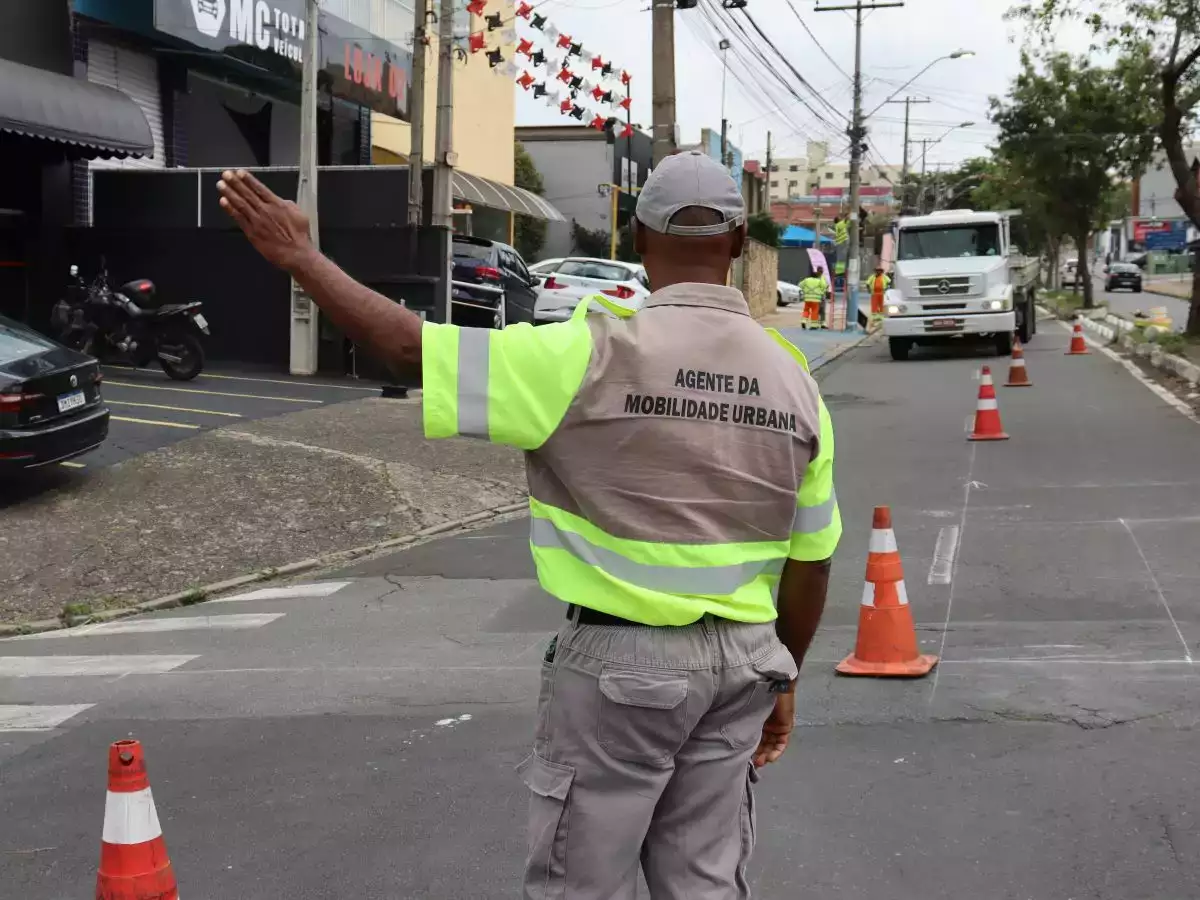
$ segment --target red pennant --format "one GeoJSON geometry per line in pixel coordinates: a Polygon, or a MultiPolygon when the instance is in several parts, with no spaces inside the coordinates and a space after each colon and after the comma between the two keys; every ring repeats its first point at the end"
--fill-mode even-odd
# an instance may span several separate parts
{"type": "Polygon", "coordinates": [[[591,93],[595,100],[600,101],[603,96],[604,92],[598,85],[591,92],[591,93]]]}
{"type": "Polygon", "coordinates": [[[486,0],[470,0],[466,7],[467,11],[476,16],[482,16],[486,6],[486,0]]]}
{"type": "Polygon", "coordinates": [[[627,96],[620,101],[619,106],[623,109],[630,110],[631,98],[627,96]]]}
{"type": "Polygon", "coordinates": [[[532,51],[532,41],[525,39],[521,39],[518,44],[515,52],[529,56],[530,56],[532,51]]]}
{"type": "Polygon", "coordinates": [[[521,1],[516,11],[516,16],[528,19],[532,11],[533,7],[527,3],[521,1]]]}
{"type": "Polygon", "coordinates": [[[469,48],[471,53],[476,53],[486,48],[486,35],[482,32],[477,32],[469,34],[469,48]]]}
{"type": "Polygon", "coordinates": [[[531,85],[533,84],[535,79],[526,70],[521,77],[517,79],[517,82],[523,89],[528,90],[531,85]]]}
{"type": "Polygon", "coordinates": [[[598,115],[593,118],[589,124],[589,127],[599,130],[603,130],[607,121],[601,116],[598,115]]]}
{"type": "Polygon", "coordinates": [[[620,137],[625,138],[631,137],[633,133],[633,128],[631,124],[626,124],[623,128],[620,134],[620,137]]]}
{"type": "Polygon", "coordinates": [[[631,77],[628,72],[623,70],[621,74],[621,82],[623,85],[627,85],[630,83],[631,77]]]}
{"type": "Polygon", "coordinates": [[[573,104],[570,99],[566,99],[561,102],[559,107],[561,113],[566,114],[571,112],[573,108],[573,104]]]}
{"type": "Polygon", "coordinates": [[[569,83],[574,76],[567,67],[563,67],[556,77],[565,84],[569,83]]]}
{"type": "Polygon", "coordinates": [[[565,49],[569,48],[571,44],[571,36],[562,33],[559,38],[556,45],[557,47],[565,49]]]}
{"type": "Polygon", "coordinates": [[[602,69],[605,64],[599,54],[592,59],[591,67],[593,70],[602,69]]]}

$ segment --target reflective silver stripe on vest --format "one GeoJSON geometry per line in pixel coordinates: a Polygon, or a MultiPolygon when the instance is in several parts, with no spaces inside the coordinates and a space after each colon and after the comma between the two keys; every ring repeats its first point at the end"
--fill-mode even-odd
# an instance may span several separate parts
{"type": "Polygon", "coordinates": [[[457,404],[458,408],[457,430],[460,435],[487,439],[489,435],[488,416],[488,383],[490,340],[491,329],[475,328],[462,328],[459,332],[457,404]]]}
{"type": "Polygon", "coordinates": [[[638,563],[606,548],[593,544],[577,533],[561,530],[547,519],[535,517],[531,521],[531,543],[538,548],[565,550],[579,560],[629,584],[642,588],[666,593],[721,596],[730,595],[762,573],[777,576],[783,570],[784,558],[730,565],[685,568],[638,563]]]}
{"type": "Polygon", "coordinates": [[[836,491],[832,491],[828,500],[818,505],[797,507],[792,526],[792,532],[802,534],[813,534],[824,530],[833,524],[834,512],[837,506],[836,491]]]}

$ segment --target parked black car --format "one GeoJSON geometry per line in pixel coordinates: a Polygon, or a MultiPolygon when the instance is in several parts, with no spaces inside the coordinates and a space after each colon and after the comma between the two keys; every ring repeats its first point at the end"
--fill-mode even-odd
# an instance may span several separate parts
{"type": "Polygon", "coordinates": [[[500,326],[500,302],[504,303],[504,324],[532,323],[539,280],[530,273],[519,253],[507,244],[469,236],[455,235],[452,242],[453,262],[452,293],[453,308],[452,320],[455,324],[486,327],[500,326]]]}
{"type": "Polygon", "coordinates": [[[0,315],[0,473],[22,470],[65,460],[93,449],[104,441],[108,433],[109,412],[101,396],[101,372],[95,359],[53,341],[17,322],[0,315]]]}
{"type": "Polygon", "coordinates": [[[1139,293],[1142,292],[1143,278],[1141,270],[1135,264],[1120,262],[1114,262],[1107,267],[1104,286],[1106,291],[1111,291],[1121,288],[1127,288],[1139,293]]]}

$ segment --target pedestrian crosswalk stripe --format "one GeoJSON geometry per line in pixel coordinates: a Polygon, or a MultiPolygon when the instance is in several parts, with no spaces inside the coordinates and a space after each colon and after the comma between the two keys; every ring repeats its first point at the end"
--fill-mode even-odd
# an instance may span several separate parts
{"type": "Polygon", "coordinates": [[[169,672],[198,658],[198,655],[96,655],[92,656],[0,656],[0,677],[62,677],[158,674],[169,672]]]}
{"type": "Polygon", "coordinates": [[[320,598],[332,595],[332,594],[351,584],[348,580],[338,582],[322,582],[261,589],[247,593],[214,599],[209,603],[219,603],[242,602],[258,600],[320,598]]]}
{"type": "Polygon", "coordinates": [[[94,704],[76,704],[74,705],[0,705],[0,732],[30,732],[47,731],[57,727],[74,716],[90,708],[94,704]]]}
{"type": "Polygon", "coordinates": [[[16,637],[13,641],[69,638],[102,635],[175,632],[182,631],[220,629],[225,630],[257,628],[268,624],[282,617],[285,613],[257,613],[253,614],[234,614],[215,616],[201,616],[146,618],[134,618],[16,637]]]}

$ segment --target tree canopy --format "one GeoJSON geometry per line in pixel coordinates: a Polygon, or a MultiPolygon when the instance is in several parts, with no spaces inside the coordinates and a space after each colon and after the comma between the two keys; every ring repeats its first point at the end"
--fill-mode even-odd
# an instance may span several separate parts
{"type": "MultiPolygon", "coordinates": [[[[547,223],[543,220],[528,216],[517,215],[514,224],[514,241],[516,248],[523,258],[531,262],[535,260],[545,243],[547,228],[547,223]]],[[[532,159],[521,143],[518,140],[515,144],[514,167],[514,182],[516,186],[540,195],[544,193],[544,182],[532,159]]]]}

